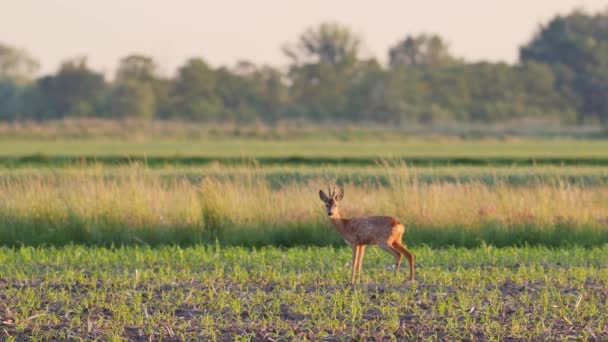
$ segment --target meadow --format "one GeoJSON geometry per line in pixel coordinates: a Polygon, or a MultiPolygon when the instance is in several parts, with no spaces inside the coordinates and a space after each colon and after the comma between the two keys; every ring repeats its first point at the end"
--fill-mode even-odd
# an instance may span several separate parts
{"type": "Polygon", "coordinates": [[[27,139],[23,137],[0,140],[0,340],[321,340],[604,340],[608,338],[608,167],[608,144],[603,140],[544,139],[502,139],[468,140],[449,137],[426,139],[353,139],[206,140],[126,140],[65,138],[27,139]],[[363,260],[363,281],[360,285],[348,286],[351,251],[331,226],[317,194],[329,184],[338,184],[346,190],[341,212],[346,216],[394,214],[406,227],[404,242],[416,257],[417,282],[406,282],[406,270],[394,277],[390,255],[371,247],[363,260]]]}
{"type": "MultiPolygon", "coordinates": [[[[125,168],[93,168],[61,169],[53,171],[11,170],[0,173],[0,243],[13,246],[26,245],[83,243],[88,245],[137,244],[158,245],[170,243],[182,245],[220,243],[224,245],[254,246],[341,245],[343,241],[329,225],[317,192],[332,182],[330,171],[307,169],[313,174],[309,177],[284,177],[285,182],[273,178],[264,167],[238,168],[216,166],[188,176],[177,170],[156,170],[133,165],[125,168]]],[[[457,171],[455,178],[445,179],[445,170],[424,170],[403,166],[370,170],[367,178],[357,175],[352,183],[347,172],[342,180],[346,193],[342,208],[346,217],[376,214],[393,214],[406,224],[408,242],[436,247],[457,246],[474,247],[484,243],[499,246],[545,245],[558,247],[576,244],[587,247],[608,243],[608,214],[604,206],[608,201],[608,186],[603,169],[587,169],[589,174],[577,180],[577,169],[530,168],[529,172],[539,175],[511,185],[508,171],[496,171],[494,176],[474,178],[476,168],[457,171]],[[419,181],[419,174],[425,175],[426,181],[419,181]],[[458,174],[470,177],[460,180],[458,174]]]]}

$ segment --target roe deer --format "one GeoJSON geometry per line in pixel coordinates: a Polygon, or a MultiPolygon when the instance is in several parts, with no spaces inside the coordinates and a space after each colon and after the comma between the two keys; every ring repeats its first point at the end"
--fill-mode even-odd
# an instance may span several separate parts
{"type": "Polygon", "coordinates": [[[395,258],[396,264],[395,276],[398,274],[403,254],[408,260],[410,271],[410,280],[414,281],[414,257],[404,246],[402,242],[402,236],[404,232],[404,226],[394,218],[389,216],[369,216],[346,219],[341,217],[339,210],[339,202],[343,199],[344,193],[343,189],[337,194],[328,189],[329,194],[327,195],[321,190],[319,190],[319,195],[321,199],[325,204],[328,216],[338,232],[343,238],[353,249],[351,284],[354,284],[356,276],[360,282],[361,274],[362,260],[364,253],[365,247],[369,245],[376,245],[389,253],[395,258]]]}

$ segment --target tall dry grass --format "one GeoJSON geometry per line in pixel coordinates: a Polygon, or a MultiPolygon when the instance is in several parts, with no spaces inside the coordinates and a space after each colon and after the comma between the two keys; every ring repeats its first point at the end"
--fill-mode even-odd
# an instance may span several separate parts
{"type": "MultiPolygon", "coordinates": [[[[109,178],[103,168],[42,177],[35,174],[16,178],[4,178],[0,183],[0,244],[63,244],[72,242],[89,244],[134,243],[161,244],[168,243],[187,244],[219,241],[226,244],[263,245],[333,244],[342,241],[331,228],[318,197],[318,189],[326,186],[327,179],[320,178],[301,183],[294,182],[277,188],[270,186],[262,172],[256,171],[231,179],[205,178],[199,183],[194,183],[185,178],[164,178],[143,168],[135,166],[109,178]]],[[[423,243],[435,246],[455,245],[474,246],[483,243],[499,245],[539,244],[554,245],[574,244],[595,245],[608,242],[608,185],[582,187],[566,182],[541,183],[525,187],[498,182],[493,185],[479,182],[458,183],[438,182],[418,182],[415,170],[403,168],[390,174],[390,186],[344,184],[346,194],[342,207],[344,216],[377,215],[394,215],[406,224],[405,243],[423,243]]]]}

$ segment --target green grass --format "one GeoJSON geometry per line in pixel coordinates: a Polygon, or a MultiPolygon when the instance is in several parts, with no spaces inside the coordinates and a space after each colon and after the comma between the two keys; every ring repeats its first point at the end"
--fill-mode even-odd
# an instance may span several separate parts
{"type": "Polygon", "coordinates": [[[3,340],[68,340],[72,339],[131,340],[258,340],[262,339],[319,340],[326,338],[349,340],[385,339],[462,340],[604,340],[608,338],[608,270],[606,266],[607,246],[590,249],[505,248],[449,249],[439,250],[417,247],[410,248],[416,257],[417,283],[407,282],[405,269],[397,278],[390,269],[392,258],[378,249],[369,249],[364,259],[362,284],[352,287],[348,285],[350,248],[245,249],[214,246],[189,248],[167,247],[154,249],[138,247],[111,249],[69,246],[64,248],[0,248],[0,332],[3,340]]]}
{"type": "Polygon", "coordinates": [[[82,163],[122,164],[141,160],[151,166],[176,165],[198,165],[217,161],[225,163],[247,163],[254,159],[263,164],[328,164],[373,165],[380,159],[401,160],[414,165],[530,165],[534,164],[569,165],[608,165],[608,140],[480,140],[472,141],[443,138],[432,140],[334,140],[250,140],[219,140],[215,141],[195,140],[176,141],[172,140],[143,141],[97,140],[29,140],[10,139],[0,141],[0,165],[15,167],[25,165],[48,165],[61,166],[82,163]]]}

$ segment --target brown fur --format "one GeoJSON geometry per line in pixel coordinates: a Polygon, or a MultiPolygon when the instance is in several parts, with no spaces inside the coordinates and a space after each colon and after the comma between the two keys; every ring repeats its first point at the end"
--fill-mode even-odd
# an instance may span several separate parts
{"type": "Polygon", "coordinates": [[[325,203],[328,215],[331,221],[346,243],[350,245],[353,249],[351,283],[355,284],[355,277],[360,280],[361,274],[362,261],[365,247],[371,245],[376,245],[395,257],[396,265],[395,275],[399,272],[402,256],[405,255],[408,260],[410,271],[410,280],[414,281],[414,256],[403,246],[402,237],[405,229],[403,225],[393,217],[387,216],[370,216],[347,219],[342,218],[339,211],[339,203],[345,194],[342,188],[338,194],[333,193],[329,190],[329,196],[325,194],[321,189],[319,192],[320,198],[325,203]]]}

